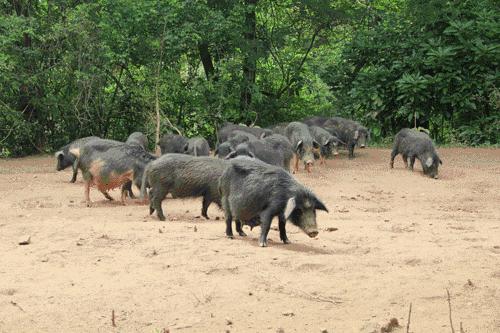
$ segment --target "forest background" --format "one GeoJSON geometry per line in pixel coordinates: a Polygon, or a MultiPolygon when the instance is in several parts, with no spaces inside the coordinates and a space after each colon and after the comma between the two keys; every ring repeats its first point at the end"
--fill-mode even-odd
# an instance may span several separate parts
{"type": "Polygon", "coordinates": [[[357,120],[371,129],[372,141],[386,144],[401,127],[423,127],[439,144],[496,145],[500,144],[500,6],[497,0],[458,1],[430,0],[177,0],[52,0],[0,0],[0,157],[6,157],[53,151],[74,139],[90,135],[123,140],[133,131],[144,131],[154,143],[157,116],[162,133],[178,131],[187,136],[202,135],[215,142],[216,128],[226,121],[267,126],[279,122],[297,120],[310,115],[336,115],[357,120]]]}

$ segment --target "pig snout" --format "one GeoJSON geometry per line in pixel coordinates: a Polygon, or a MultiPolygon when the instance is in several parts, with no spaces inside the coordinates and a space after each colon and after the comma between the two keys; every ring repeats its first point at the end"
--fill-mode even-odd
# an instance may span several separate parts
{"type": "Polygon", "coordinates": [[[318,234],[318,227],[317,227],[315,215],[313,210],[309,209],[306,210],[302,212],[302,220],[299,225],[305,234],[312,238],[316,237],[318,234]]]}
{"type": "Polygon", "coordinates": [[[318,235],[318,231],[317,230],[314,230],[307,232],[307,234],[310,238],[314,238],[318,235]]]}
{"type": "Polygon", "coordinates": [[[361,148],[365,148],[365,144],[361,144],[360,147],[361,148]]]}
{"type": "Polygon", "coordinates": [[[313,161],[309,160],[307,162],[306,160],[305,167],[308,173],[311,173],[313,164],[313,161]]]}
{"type": "Polygon", "coordinates": [[[434,175],[433,177],[434,179],[438,179],[439,178],[438,175],[434,175]]]}

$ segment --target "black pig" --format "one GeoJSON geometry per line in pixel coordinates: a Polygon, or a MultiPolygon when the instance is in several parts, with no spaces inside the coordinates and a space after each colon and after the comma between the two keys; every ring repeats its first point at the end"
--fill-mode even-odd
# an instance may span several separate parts
{"type": "Polygon", "coordinates": [[[394,162],[394,158],[399,154],[401,154],[406,168],[408,165],[408,158],[410,158],[410,163],[409,168],[413,171],[415,159],[420,159],[424,174],[432,178],[438,179],[438,168],[442,161],[438,155],[431,139],[427,134],[413,129],[405,128],[400,130],[395,137],[391,156],[390,167],[393,168],[394,162]]]}
{"type": "Polygon", "coordinates": [[[310,237],[315,237],[318,233],[316,214],[317,209],[327,211],[323,203],[309,190],[300,184],[287,172],[281,168],[272,166],[258,160],[246,158],[231,159],[231,165],[225,170],[220,179],[220,190],[222,197],[222,204],[225,212],[226,226],[226,236],[232,238],[232,220],[235,219],[237,231],[241,230],[241,222],[255,226],[255,221],[261,221],[261,233],[258,244],[262,247],[267,246],[267,237],[273,217],[278,216],[280,237],[284,243],[289,243],[285,228],[286,220],[290,220],[295,225],[305,232],[310,237]]]}
{"type": "Polygon", "coordinates": [[[165,218],[161,205],[167,194],[171,193],[174,198],[195,197],[203,197],[202,212],[202,216],[208,219],[207,211],[210,204],[214,202],[221,206],[220,195],[218,189],[218,181],[224,170],[228,165],[229,161],[210,157],[195,157],[183,154],[168,154],[162,156],[148,166],[144,172],[141,189],[141,197],[145,198],[147,186],[151,188],[149,195],[150,203],[150,215],[156,210],[158,218],[163,221],[165,218]]]}

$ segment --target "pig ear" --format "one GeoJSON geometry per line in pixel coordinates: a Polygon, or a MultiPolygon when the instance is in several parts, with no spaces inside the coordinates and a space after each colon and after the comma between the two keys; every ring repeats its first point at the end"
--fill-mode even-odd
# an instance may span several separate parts
{"type": "Polygon", "coordinates": [[[315,198],[314,199],[314,203],[315,209],[320,210],[322,210],[328,212],[328,209],[326,207],[319,199],[315,198]]]}
{"type": "Polygon", "coordinates": [[[356,130],[354,133],[354,139],[358,139],[359,135],[359,130],[356,130]]]}
{"type": "Polygon", "coordinates": [[[187,153],[189,145],[190,144],[186,143],[183,148],[183,150],[186,154],[187,153]]]}
{"type": "Polygon", "coordinates": [[[324,146],[328,146],[330,143],[330,138],[328,138],[323,145],[324,146]]]}
{"type": "Polygon", "coordinates": [[[432,157],[428,157],[425,161],[425,164],[428,168],[432,166],[433,162],[433,161],[432,157]]]}
{"type": "Polygon", "coordinates": [[[317,149],[321,146],[320,145],[316,140],[313,140],[313,147],[317,149]]]}
{"type": "Polygon", "coordinates": [[[303,141],[301,140],[297,143],[296,148],[295,150],[297,151],[301,149],[303,144],[303,141]]]}
{"type": "Polygon", "coordinates": [[[58,159],[62,157],[64,155],[62,151],[59,151],[55,153],[54,156],[58,159]]]}
{"type": "Polygon", "coordinates": [[[237,156],[237,152],[235,151],[231,151],[230,153],[225,156],[225,158],[226,160],[231,159],[237,156]]]}
{"type": "Polygon", "coordinates": [[[287,219],[288,219],[292,212],[295,210],[296,206],[296,201],[295,197],[292,197],[288,199],[285,209],[284,214],[285,221],[287,219]]]}
{"type": "Polygon", "coordinates": [[[248,152],[248,153],[251,158],[255,158],[255,156],[252,152],[248,152]]]}
{"type": "Polygon", "coordinates": [[[264,132],[260,135],[259,139],[262,139],[266,137],[268,135],[264,132]]]}

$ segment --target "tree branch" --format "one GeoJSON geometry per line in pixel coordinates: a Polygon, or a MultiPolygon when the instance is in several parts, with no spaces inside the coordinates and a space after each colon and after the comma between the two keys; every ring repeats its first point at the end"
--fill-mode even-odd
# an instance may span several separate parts
{"type": "MultiPolygon", "coordinates": [[[[314,43],[318,35],[321,31],[323,29],[320,25],[314,32],[308,47],[297,68],[296,73],[299,73],[304,65],[307,58],[314,45],[314,43]]],[[[279,97],[287,90],[288,90],[293,83],[294,83],[296,76],[295,74],[292,79],[287,79],[287,84],[278,92],[276,96],[279,97]]]]}

